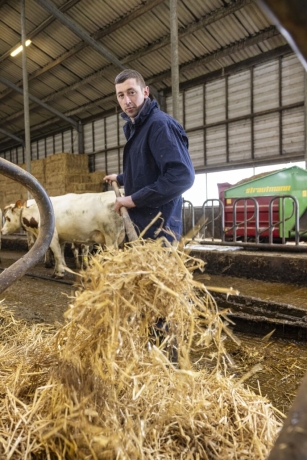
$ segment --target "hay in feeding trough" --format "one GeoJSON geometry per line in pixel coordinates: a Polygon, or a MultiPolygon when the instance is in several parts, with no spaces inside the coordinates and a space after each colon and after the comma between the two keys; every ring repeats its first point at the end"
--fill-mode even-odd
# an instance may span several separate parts
{"type": "Polygon", "coordinates": [[[231,334],[213,299],[204,286],[193,279],[193,271],[204,263],[168,245],[164,240],[152,241],[139,241],[130,244],[122,251],[117,250],[98,253],[92,260],[90,268],[83,274],[83,289],[79,290],[66,313],[66,323],[56,331],[36,325],[27,329],[26,325],[15,327],[13,318],[8,315],[3,321],[8,332],[1,336],[0,374],[6,376],[1,384],[1,399],[0,454],[13,459],[41,458],[76,459],[265,459],[273,444],[281,424],[279,417],[268,401],[252,392],[228,372],[226,351],[223,344],[222,334],[231,334]],[[178,348],[179,367],[167,359],[174,347],[178,348]],[[192,363],[191,356],[194,348],[203,352],[197,363],[192,363]],[[166,332],[155,334],[157,323],[167,324],[166,332]]]}

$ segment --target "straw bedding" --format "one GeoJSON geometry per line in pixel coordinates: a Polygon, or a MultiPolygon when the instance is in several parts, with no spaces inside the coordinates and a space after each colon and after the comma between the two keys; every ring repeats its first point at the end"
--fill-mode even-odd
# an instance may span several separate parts
{"type": "Polygon", "coordinates": [[[203,267],[204,263],[169,245],[162,239],[157,241],[137,241],[126,246],[124,250],[102,252],[93,257],[90,268],[82,275],[82,288],[78,290],[67,311],[64,326],[30,325],[16,320],[4,307],[1,312],[0,353],[0,458],[13,459],[175,459],[266,459],[282,423],[279,414],[266,399],[252,392],[229,372],[223,336],[231,333],[227,326],[227,317],[219,312],[213,299],[204,286],[193,279],[193,270],[203,267]],[[179,366],[168,359],[175,346],[179,352],[179,366]],[[162,318],[167,326],[166,331],[157,331],[156,324],[162,318]],[[196,349],[198,353],[197,363],[190,359],[196,349]]]}

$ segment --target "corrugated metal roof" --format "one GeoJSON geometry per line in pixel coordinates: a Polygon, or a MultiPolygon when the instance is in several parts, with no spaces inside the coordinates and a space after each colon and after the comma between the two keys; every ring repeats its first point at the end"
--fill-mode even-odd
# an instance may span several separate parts
{"type": "MultiPolygon", "coordinates": [[[[141,72],[152,87],[158,91],[169,90],[171,83],[171,61],[169,0],[116,0],[47,0],[26,0],[26,34],[32,38],[32,44],[27,49],[27,64],[29,93],[68,116],[73,116],[75,120],[83,122],[92,116],[101,116],[108,111],[117,109],[113,81],[120,69],[110,62],[107,58],[81,39],[76,29],[84,31],[106,49],[125,66],[135,68],[141,72]],[[52,3],[67,18],[75,23],[75,31],[70,29],[46,9],[46,3],[52,3]]],[[[178,0],[178,23],[180,83],[184,84],[212,73],[279,48],[287,43],[253,0],[178,0]]],[[[22,88],[22,56],[10,57],[9,52],[21,42],[21,30],[20,3],[15,0],[8,0],[0,5],[0,128],[19,137],[24,137],[23,97],[2,81],[3,78],[22,88]]],[[[68,126],[66,121],[56,116],[51,112],[30,101],[31,136],[36,137],[68,126]]],[[[1,149],[17,142],[0,133],[1,149]]]]}

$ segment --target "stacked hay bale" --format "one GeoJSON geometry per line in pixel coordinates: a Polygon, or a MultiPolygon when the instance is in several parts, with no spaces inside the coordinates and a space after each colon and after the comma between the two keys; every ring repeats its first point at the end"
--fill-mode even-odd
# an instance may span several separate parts
{"type": "MultiPolygon", "coordinates": [[[[56,196],[63,195],[67,193],[84,193],[101,192],[105,190],[105,185],[104,180],[105,172],[101,171],[89,173],[88,156],[84,155],[65,153],[59,153],[42,159],[31,161],[31,173],[40,183],[44,188],[49,196],[56,196]]],[[[0,176],[0,208],[4,208],[7,204],[14,203],[18,200],[26,201],[28,198],[28,193],[27,189],[17,182],[4,176],[0,176]]],[[[25,164],[19,165],[22,169],[26,169],[25,164]]]]}
{"type": "Polygon", "coordinates": [[[281,424],[278,414],[267,400],[250,391],[228,371],[225,346],[221,336],[230,332],[213,299],[203,285],[193,280],[192,272],[197,268],[202,268],[204,263],[169,245],[162,239],[158,241],[138,241],[126,245],[124,250],[101,252],[93,257],[90,268],[82,275],[83,288],[77,291],[66,314],[66,323],[56,330],[36,325],[31,327],[19,324],[6,311],[2,312],[0,383],[1,398],[0,455],[12,459],[42,458],[75,459],[198,459],[265,459],[272,446],[281,424]],[[150,336],[160,318],[164,318],[169,330],[161,343],[150,336]],[[169,345],[175,343],[175,337],[179,352],[179,368],[168,360],[169,345]],[[196,364],[192,362],[191,356],[194,349],[203,351],[196,364]]]}

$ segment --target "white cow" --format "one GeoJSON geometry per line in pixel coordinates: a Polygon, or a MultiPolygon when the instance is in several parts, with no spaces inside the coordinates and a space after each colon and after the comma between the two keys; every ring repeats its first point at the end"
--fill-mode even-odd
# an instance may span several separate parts
{"type": "MultiPolygon", "coordinates": [[[[114,211],[114,205],[116,196],[113,191],[98,193],[70,194],[54,197],[49,197],[53,206],[55,218],[55,231],[50,246],[55,258],[55,262],[54,277],[63,277],[66,265],[60,246],[67,242],[87,245],[96,243],[108,247],[117,247],[123,242],[125,234],[123,221],[121,216],[114,211]]],[[[39,232],[40,220],[38,207],[36,203],[26,207],[18,200],[16,204],[7,206],[4,211],[5,222],[2,231],[3,235],[15,233],[21,228],[33,234],[37,237],[39,232]]]]}

